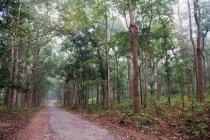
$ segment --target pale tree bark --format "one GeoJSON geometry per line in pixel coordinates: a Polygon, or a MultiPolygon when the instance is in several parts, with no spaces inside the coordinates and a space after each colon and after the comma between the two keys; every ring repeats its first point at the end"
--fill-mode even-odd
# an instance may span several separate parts
{"type": "Polygon", "coordinates": [[[117,102],[120,103],[121,101],[120,91],[120,87],[119,74],[119,63],[118,56],[115,50],[114,49],[115,53],[115,58],[116,66],[116,70],[117,84],[117,93],[116,91],[117,98],[117,102]]]}
{"type": "MultiPolygon", "coordinates": [[[[14,81],[17,85],[17,78],[19,74],[19,49],[17,45],[16,50],[15,63],[15,67],[14,80],[16,81],[14,81]]],[[[14,90],[14,94],[16,97],[15,102],[15,106],[18,107],[19,103],[19,95],[16,89],[14,90]]]]}
{"type": "MultiPolygon", "coordinates": [[[[33,64],[31,69],[32,71],[30,83],[29,98],[28,96],[27,108],[30,109],[32,105],[33,101],[32,103],[34,95],[34,90],[36,77],[36,73],[37,65],[39,60],[39,56],[40,48],[38,44],[38,42],[37,42],[37,46],[36,47],[38,48],[35,48],[35,51],[33,55],[33,64]]],[[[38,41],[39,34],[39,30],[37,33],[37,40],[38,41]]]]}
{"type": "Polygon", "coordinates": [[[105,43],[106,47],[106,73],[107,77],[106,82],[106,90],[107,94],[108,108],[110,112],[112,110],[112,106],[111,101],[112,103],[111,99],[110,84],[110,72],[109,57],[109,51],[110,49],[108,43],[108,16],[106,12],[105,19],[105,39],[106,45],[105,43]]]}
{"type": "Polygon", "coordinates": [[[159,62],[158,64],[159,61],[157,61],[156,64],[156,75],[157,89],[157,100],[160,100],[160,93],[161,91],[159,77],[159,64],[158,66],[159,62]]]}
{"type": "Polygon", "coordinates": [[[191,13],[191,9],[189,0],[188,0],[188,4],[189,20],[190,36],[191,42],[193,46],[194,50],[194,61],[195,73],[196,85],[197,101],[199,102],[203,102],[204,100],[204,73],[203,66],[202,51],[202,47],[201,42],[202,44],[201,37],[201,30],[200,17],[198,4],[198,0],[193,0],[194,14],[194,18],[196,23],[197,35],[196,44],[193,38],[192,26],[191,13]]]}
{"type": "Polygon", "coordinates": [[[195,76],[195,80],[196,84],[195,82],[196,88],[197,90],[197,84],[198,86],[197,81],[198,77],[197,76],[197,70],[198,72],[197,67],[197,60],[196,55],[197,57],[197,52],[196,45],[193,38],[192,25],[192,19],[191,12],[190,1],[189,0],[187,1],[188,7],[189,20],[189,24],[190,38],[193,48],[194,52],[194,68],[195,76]]]}
{"type": "Polygon", "coordinates": [[[100,110],[100,106],[101,92],[101,83],[100,80],[97,86],[97,106],[98,110],[100,110]]]}
{"type": "Polygon", "coordinates": [[[134,112],[136,113],[140,112],[139,99],[139,79],[138,81],[139,75],[139,70],[138,57],[137,40],[137,30],[138,30],[136,25],[135,22],[133,10],[132,5],[132,0],[128,0],[128,7],[130,19],[129,34],[130,32],[130,41],[131,47],[133,58],[133,69],[134,73],[133,71],[134,76],[133,79],[133,92],[134,102],[133,100],[134,104],[134,112]]]}
{"type": "Polygon", "coordinates": [[[30,109],[32,105],[33,98],[34,94],[34,89],[35,81],[36,77],[35,79],[36,69],[35,71],[36,67],[36,64],[33,64],[32,71],[31,80],[29,81],[31,81],[30,85],[29,94],[27,105],[27,108],[30,109]]]}
{"type": "Polygon", "coordinates": [[[144,108],[147,108],[148,100],[147,102],[148,98],[148,91],[147,87],[148,75],[148,58],[146,48],[145,51],[145,56],[144,71],[144,84],[143,82],[144,86],[144,93],[143,91],[144,95],[144,108]]]}
{"type": "Polygon", "coordinates": [[[151,62],[151,78],[150,89],[151,97],[155,96],[154,95],[154,88],[155,74],[155,61],[154,63],[152,59],[151,62]]]}
{"type": "MultiPolygon", "coordinates": [[[[183,33],[183,26],[182,21],[180,8],[179,1],[178,2],[178,13],[179,21],[180,31],[179,31],[181,34],[181,54],[183,59],[186,60],[187,58],[187,52],[186,48],[185,37],[183,33]]],[[[187,90],[188,100],[192,99],[191,98],[190,87],[189,83],[190,83],[189,81],[190,77],[189,79],[189,74],[185,72],[186,74],[185,76],[184,74],[183,80],[184,78],[186,82],[187,90]]],[[[188,65],[186,65],[184,67],[186,71],[188,69],[188,65]]]]}
{"type": "MultiPolygon", "coordinates": [[[[12,36],[11,47],[12,47],[11,56],[12,60],[10,70],[10,81],[15,83],[16,85],[17,83],[18,70],[19,64],[19,60],[18,43],[18,32],[20,16],[21,6],[22,8],[22,3],[20,3],[18,9],[17,19],[15,21],[14,31],[12,36]]],[[[17,94],[17,90],[10,87],[9,89],[8,104],[9,110],[12,110],[14,105],[13,106],[14,99],[14,95],[18,96],[15,94],[17,94]]]]}
{"type": "Polygon", "coordinates": [[[129,89],[129,98],[132,102],[133,100],[133,87],[132,74],[132,70],[131,65],[132,67],[131,61],[131,57],[130,59],[131,55],[130,54],[127,58],[128,70],[128,75],[129,89]]]}
{"type": "Polygon", "coordinates": [[[196,92],[197,90],[197,101],[200,102],[204,102],[204,71],[203,67],[202,50],[202,41],[200,40],[202,40],[201,36],[202,38],[201,26],[200,15],[198,3],[198,0],[194,0],[194,16],[197,28],[197,43],[196,41],[197,47],[197,61],[198,77],[197,81],[198,80],[197,84],[198,84],[197,88],[196,92]]]}
{"type": "Polygon", "coordinates": [[[88,105],[89,93],[89,88],[87,84],[85,83],[88,79],[87,74],[87,69],[84,65],[83,67],[83,82],[84,96],[84,109],[88,109],[88,105]]]}
{"type": "MultiPolygon", "coordinates": [[[[13,89],[10,87],[9,86],[8,92],[7,107],[10,109],[8,110],[12,110],[13,106],[13,97],[14,93],[13,95],[13,89]]],[[[14,53],[13,42],[13,38],[11,42],[12,47],[11,54],[11,64],[9,69],[10,73],[10,81],[14,80],[13,79],[13,73],[14,59],[14,53]]]]}
{"type": "MultiPolygon", "coordinates": [[[[19,49],[17,43],[18,45],[18,31],[20,18],[20,14],[22,5],[21,1],[18,9],[18,14],[16,23],[15,34],[14,39],[15,45],[14,50],[15,54],[14,58],[15,56],[15,64],[14,69],[15,67],[14,71],[14,75],[13,79],[14,77],[14,81],[17,85],[17,78],[19,74],[19,49]]],[[[16,100],[15,105],[18,106],[19,102],[18,104],[19,100],[18,102],[18,93],[16,89],[14,91],[14,95],[16,95],[16,100]]]]}
{"type": "Polygon", "coordinates": [[[97,47],[98,59],[98,68],[99,66],[98,71],[99,80],[97,88],[97,107],[99,111],[100,109],[100,104],[102,92],[102,77],[103,65],[102,58],[100,52],[99,47],[97,47]]]}
{"type": "Polygon", "coordinates": [[[75,105],[77,104],[77,91],[78,93],[77,88],[77,81],[75,78],[72,83],[73,85],[73,93],[71,94],[70,103],[70,108],[71,108],[75,105]]]}
{"type": "Polygon", "coordinates": [[[21,108],[24,108],[25,106],[25,94],[26,90],[25,92],[26,88],[26,81],[27,75],[28,65],[29,64],[25,63],[25,66],[23,70],[22,69],[21,82],[23,87],[22,92],[20,98],[20,104],[21,108]]]}
{"type": "Polygon", "coordinates": [[[77,89],[78,85],[77,79],[75,79],[73,83],[74,89],[73,93],[74,97],[73,95],[74,100],[73,98],[73,104],[78,104],[78,87],[77,89]]]}
{"type": "MultiPolygon", "coordinates": [[[[32,52],[33,58],[33,62],[31,70],[32,70],[30,85],[29,96],[27,104],[27,108],[30,109],[33,103],[34,91],[36,76],[36,71],[39,59],[40,49],[40,45],[38,41],[39,41],[40,30],[39,28],[39,24],[37,21],[37,30],[36,37],[36,41],[34,45],[35,45],[33,49],[34,49],[34,52],[32,52]]],[[[29,44],[30,48],[32,48],[31,43],[30,41],[29,44]]]]}

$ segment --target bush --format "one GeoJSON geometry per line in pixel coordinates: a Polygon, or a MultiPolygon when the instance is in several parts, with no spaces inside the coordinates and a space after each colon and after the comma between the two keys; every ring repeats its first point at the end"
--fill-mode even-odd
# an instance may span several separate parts
{"type": "Polygon", "coordinates": [[[186,120],[187,124],[185,125],[187,125],[187,129],[189,133],[195,136],[200,138],[202,140],[207,136],[208,132],[208,126],[204,120],[200,120],[200,119],[194,116],[190,115],[191,116],[188,116],[186,120]]]}

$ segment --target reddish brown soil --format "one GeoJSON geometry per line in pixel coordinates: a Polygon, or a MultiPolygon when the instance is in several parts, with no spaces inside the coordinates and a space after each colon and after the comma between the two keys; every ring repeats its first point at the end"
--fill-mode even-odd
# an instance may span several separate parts
{"type": "MultiPolygon", "coordinates": [[[[195,129],[199,129],[195,126],[187,127],[185,123],[189,123],[189,125],[192,125],[192,122],[186,122],[186,117],[179,118],[175,117],[171,117],[170,119],[164,119],[160,117],[153,117],[149,116],[150,120],[149,124],[142,125],[142,128],[134,126],[134,122],[130,122],[126,120],[124,121],[120,121],[119,116],[115,115],[113,114],[115,113],[95,114],[88,114],[86,113],[82,110],[73,110],[69,111],[77,115],[83,119],[89,120],[99,126],[108,130],[118,137],[119,139],[126,140],[198,140],[202,138],[193,135],[189,132],[195,129]]],[[[201,117],[205,119],[202,121],[210,122],[209,117],[204,115],[205,116],[201,117]]],[[[201,139],[207,140],[210,140],[209,136],[210,132],[206,132],[209,133],[203,138],[201,139]]],[[[210,130],[209,124],[208,127],[209,127],[207,131],[210,130]]],[[[68,111],[70,110],[68,109],[64,109],[68,111]]],[[[208,114],[204,113],[202,113],[206,115],[208,114]]],[[[197,116],[202,116],[201,114],[197,116]]]]}
{"type": "MultiPolygon", "coordinates": [[[[172,140],[168,138],[163,136],[158,136],[151,133],[152,134],[147,134],[142,130],[136,130],[135,128],[123,123],[120,123],[111,117],[107,116],[104,117],[97,115],[88,114],[77,111],[69,111],[75,114],[81,118],[84,119],[88,120],[92,122],[100,127],[104,128],[113,133],[118,139],[123,140],[172,140]]],[[[65,110],[67,110],[66,108],[65,110]]]]}
{"type": "Polygon", "coordinates": [[[26,128],[19,132],[18,139],[19,140],[52,140],[53,138],[53,133],[51,129],[50,130],[49,121],[49,112],[48,107],[43,107],[31,120],[31,122],[26,128]]]}
{"type": "Polygon", "coordinates": [[[30,111],[14,112],[16,111],[11,112],[3,111],[1,109],[0,114],[0,140],[16,140],[17,138],[17,136],[20,130],[24,129],[30,122],[31,117],[33,116],[36,111],[30,111]]]}

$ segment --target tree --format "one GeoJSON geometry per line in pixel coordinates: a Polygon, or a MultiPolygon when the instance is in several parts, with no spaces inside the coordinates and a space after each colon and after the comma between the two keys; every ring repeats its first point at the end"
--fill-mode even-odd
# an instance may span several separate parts
{"type": "Polygon", "coordinates": [[[196,27],[197,35],[196,42],[194,41],[193,36],[192,27],[191,12],[190,1],[188,0],[189,19],[190,36],[191,42],[193,46],[194,50],[194,65],[195,69],[196,85],[197,101],[199,102],[203,102],[204,100],[204,75],[203,66],[202,49],[203,51],[202,42],[202,34],[201,29],[200,14],[198,0],[194,0],[193,2],[194,12],[194,18],[196,23],[196,27]]]}
{"type": "Polygon", "coordinates": [[[134,112],[137,113],[140,111],[139,102],[139,79],[138,81],[139,74],[138,57],[137,40],[137,30],[138,30],[136,25],[135,22],[134,15],[133,11],[132,0],[128,0],[128,6],[130,21],[129,31],[130,35],[130,42],[132,51],[133,61],[133,69],[134,73],[133,80],[133,89],[134,105],[134,112]]]}

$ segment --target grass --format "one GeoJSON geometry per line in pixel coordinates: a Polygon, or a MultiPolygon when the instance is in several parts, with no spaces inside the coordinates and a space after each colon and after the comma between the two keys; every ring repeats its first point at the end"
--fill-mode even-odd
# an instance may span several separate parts
{"type": "Polygon", "coordinates": [[[133,103],[129,100],[125,100],[119,104],[114,103],[113,108],[111,112],[104,110],[97,111],[96,102],[96,98],[89,99],[89,109],[83,112],[94,114],[96,113],[100,115],[99,116],[112,118],[121,124],[129,125],[137,129],[147,129],[144,131],[158,131],[161,133],[166,133],[171,130],[176,129],[177,133],[181,133],[190,137],[195,137],[195,139],[203,139],[208,136],[210,136],[210,131],[208,130],[210,127],[210,119],[208,115],[210,114],[210,95],[205,95],[205,103],[197,103],[195,97],[193,97],[193,103],[192,100],[188,100],[187,96],[184,97],[184,107],[183,105],[183,101],[180,96],[172,96],[171,101],[171,105],[169,105],[167,101],[167,97],[161,97],[159,101],[151,97],[148,98],[148,106],[145,110],[142,105],[140,108],[141,112],[137,114],[133,114],[133,103]],[[163,130],[163,129],[159,121],[166,122],[169,126],[169,130],[163,130]]]}

